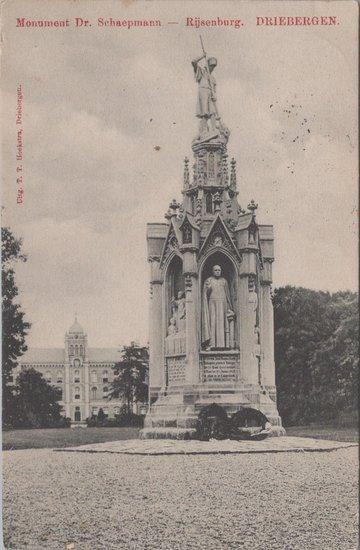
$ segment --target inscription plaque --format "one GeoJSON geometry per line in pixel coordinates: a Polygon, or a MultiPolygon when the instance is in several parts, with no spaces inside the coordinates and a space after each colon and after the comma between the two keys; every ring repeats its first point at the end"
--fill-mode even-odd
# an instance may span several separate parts
{"type": "Polygon", "coordinates": [[[180,357],[166,357],[166,364],[168,376],[168,382],[170,383],[185,382],[185,355],[180,357]]]}
{"type": "Polygon", "coordinates": [[[229,355],[225,354],[216,354],[212,355],[205,355],[201,357],[202,377],[203,382],[228,381],[236,381],[236,372],[239,361],[239,354],[233,354],[229,355]]]}

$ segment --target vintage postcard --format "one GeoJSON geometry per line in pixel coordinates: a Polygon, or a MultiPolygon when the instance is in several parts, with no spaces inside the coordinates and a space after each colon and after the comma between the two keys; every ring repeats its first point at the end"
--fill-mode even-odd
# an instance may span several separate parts
{"type": "Polygon", "coordinates": [[[1,4],[2,186],[2,332],[3,548],[10,549],[118,550],[141,549],[350,550],[357,546],[357,448],[358,326],[357,322],[358,156],[358,3],[350,1],[122,0],[4,0],[1,4]]]}

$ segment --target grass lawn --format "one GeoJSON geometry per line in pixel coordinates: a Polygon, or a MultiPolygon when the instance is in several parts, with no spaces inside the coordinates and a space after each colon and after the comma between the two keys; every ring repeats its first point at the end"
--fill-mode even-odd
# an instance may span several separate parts
{"type": "MultiPolygon", "coordinates": [[[[58,448],[76,446],[111,441],[133,439],[138,439],[139,429],[135,428],[69,428],[67,429],[22,429],[7,431],[3,432],[3,450],[12,450],[38,448],[58,448]]],[[[358,442],[358,432],[356,428],[342,428],[327,426],[296,426],[286,428],[286,432],[288,436],[308,437],[319,439],[324,439],[337,441],[358,442]]]]}
{"type": "Polygon", "coordinates": [[[138,437],[139,428],[122,428],[80,428],[48,429],[20,429],[8,431],[4,431],[2,435],[3,450],[12,450],[38,448],[68,447],[108,441],[133,439],[138,437]]]}
{"type": "Polygon", "coordinates": [[[320,425],[318,426],[311,425],[309,426],[298,426],[286,427],[286,434],[290,436],[305,437],[309,437],[317,439],[322,439],[347,442],[359,442],[359,434],[356,427],[348,427],[344,428],[320,425]]]}

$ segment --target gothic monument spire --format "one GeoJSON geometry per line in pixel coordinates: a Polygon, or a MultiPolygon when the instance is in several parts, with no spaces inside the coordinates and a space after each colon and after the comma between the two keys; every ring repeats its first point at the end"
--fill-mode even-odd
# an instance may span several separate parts
{"type": "Polygon", "coordinates": [[[203,54],[192,61],[197,90],[196,116],[198,120],[198,131],[192,142],[193,166],[189,169],[189,159],[184,157],[182,203],[172,199],[165,215],[166,223],[150,223],[147,229],[148,257],[151,267],[150,333],[150,409],[146,417],[144,437],[157,437],[164,426],[174,427],[177,437],[182,428],[184,434],[194,431],[199,412],[203,406],[212,403],[216,394],[217,403],[225,408],[228,413],[233,413],[245,406],[261,410],[272,423],[274,432],[282,433],[281,422],[276,405],[273,334],[273,317],[270,286],[272,281],[271,266],[273,259],[273,228],[269,225],[259,225],[256,219],[257,204],[251,199],[245,212],[238,203],[236,160],[228,161],[227,148],[230,133],[221,118],[218,107],[214,71],[217,66],[217,58],[208,56],[203,47],[203,54]]]}

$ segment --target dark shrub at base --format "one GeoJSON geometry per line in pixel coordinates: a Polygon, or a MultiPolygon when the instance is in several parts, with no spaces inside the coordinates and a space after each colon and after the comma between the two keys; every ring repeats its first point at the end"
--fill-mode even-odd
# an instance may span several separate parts
{"type": "Polygon", "coordinates": [[[266,416],[260,411],[256,409],[245,407],[234,413],[230,421],[230,438],[237,440],[260,440],[264,439],[268,436],[270,429],[270,425],[266,416]]]}
{"type": "Polygon", "coordinates": [[[209,441],[209,439],[217,439],[221,440],[229,438],[230,430],[230,422],[225,409],[214,403],[203,408],[199,413],[195,438],[204,441],[209,441]]]}

